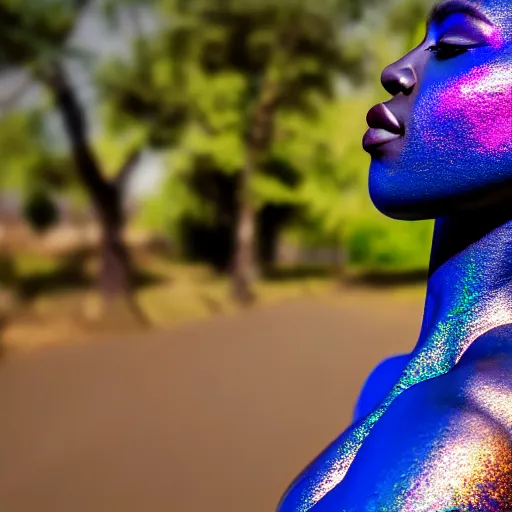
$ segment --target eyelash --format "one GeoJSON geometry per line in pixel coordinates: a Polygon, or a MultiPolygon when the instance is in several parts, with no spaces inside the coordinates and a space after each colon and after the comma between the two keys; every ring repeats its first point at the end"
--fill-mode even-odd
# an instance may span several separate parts
{"type": "Polygon", "coordinates": [[[451,58],[462,54],[469,50],[469,48],[464,46],[452,45],[448,44],[438,43],[427,48],[426,51],[429,51],[435,54],[438,59],[443,60],[451,58]]]}

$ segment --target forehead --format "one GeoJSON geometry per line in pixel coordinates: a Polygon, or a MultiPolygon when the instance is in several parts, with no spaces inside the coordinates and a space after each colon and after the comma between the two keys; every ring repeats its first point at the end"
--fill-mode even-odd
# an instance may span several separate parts
{"type": "Polygon", "coordinates": [[[463,10],[465,6],[471,6],[481,12],[508,40],[512,35],[512,0],[443,0],[445,1],[436,2],[436,6],[455,5],[455,6],[460,5],[460,9],[463,10]]]}
{"type": "Polygon", "coordinates": [[[502,30],[503,34],[510,36],[512,33],[512,0],[471,0],[477,8],[483,11],[491,21],[502,30]]]}
{"type": "MultiPolygon", "coordinates": [[[[462,0],[461,4],[462,3],[466,3],[471,5],[481,10],[485,13],[491,15],[499,17],[512,16],[512,0],[462,0]]],[[[440,2],[443,3],[449,3],[450,0],[446,2],[440,2]]]]}
{"type": "Polygon", "coordinates": [[[468,2],[480,7],[485,8],[497,9],[510,10],[512,5],[510,0],[468,0],[468,2]]]}

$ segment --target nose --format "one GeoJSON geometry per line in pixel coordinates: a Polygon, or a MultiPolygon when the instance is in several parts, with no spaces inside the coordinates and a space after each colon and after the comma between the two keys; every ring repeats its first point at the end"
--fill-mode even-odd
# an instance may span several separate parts
{"type": "Polygon", "coordinates": [[[400,93],[407,95],[411,94],[418,81],[416,74],[413,68],[409,66],[404,66],[397,62],[386,67],[382,73],[381,78],[381,82],[386,91],[395,96],[400,93]]]}

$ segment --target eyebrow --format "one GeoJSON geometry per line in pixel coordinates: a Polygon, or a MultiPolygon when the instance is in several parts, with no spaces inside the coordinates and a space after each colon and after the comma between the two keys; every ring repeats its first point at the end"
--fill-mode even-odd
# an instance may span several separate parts
{"type": "Polygon", "coordinates": [[[476,19],[484,22],[490,25],[492,25],[491,21],[473,4],[464,0],[449,0],[435,6],[430,13],[428,17],[428,22],[429,24],[433,22],[441,23],[443,21],[449,16],[456,13],[466,14],[476,19]]]}

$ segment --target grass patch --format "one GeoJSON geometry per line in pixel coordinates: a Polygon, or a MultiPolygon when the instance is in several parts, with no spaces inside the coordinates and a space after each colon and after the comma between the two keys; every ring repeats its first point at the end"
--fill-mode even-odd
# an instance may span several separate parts
{"type": "MultiPolygon", "coordinates": [[[[97,337],[99,331],[88,324],[87,319],[93,318],[101,304],[94,286],[97,264],[90,253],[76,253],[65,256],[55,257],[24,254],[15,257],[16,272],[22,300],[21,306],[3,328],[3,344],[9,348],[30,349],[56,342],[66,342],[97,337]]],[[[214,315],[236,313],[241,308],[231,300],[229,279],[202,265],[193,265],[173,261],[162,255],[139,251],[132,254],[137,271],[136,280],[136,300],[145,316],[153,327],[165,328],[210,317],[214,315]]],[[[402,296],[406,298],[419,297],[424,294],[424,271],[369,273],[364,269],[352,269],[346,275],[346,282],[340,286],[329,269],[316,267],[280,268],[254,286],[257,297],[254,307],[312,295],[323,295],[337,301],[354,300],[362,293],[383,300],[383,295],[402,296]]],[[[120,314],[110,319],[110,326],[104,333],[121,335],[129,329],[129,324],[120,314]]]]}
{"type": "MultiPolygon", "coordinates": [[[[5,326],[3,333],[3,344],[9,348],[20,349],[31,349],[52,343],[86,339],[97,336],[98,330],[87,327],[87,318],[93,318],[100,305],[100,300],[94,288],[94,280],[97,264],[87,255],[64,258],[54,258],[41,256],[21,255],[16,260],[17,277],[22,295],[21,307],[5,326]]],[[[133,254],[134,262],[137,269],[135,299],[153,327],[165,328],[210,317],[214,315],[236,313],[239,309],[230,296],[230,282],[226,276],[220,276],[206,266],[186,264],[170,260],[166,257],[142,252],[133,254]]],[[[332,281],[327,274],[319,272],[300,272],[293,277],[288,273],[284,279],[267,279],[256,284],[255,289],[257,296],[255,307],[288,299],[324,292],[333,288],[332,281]]],[[[116,325],[117,319],[111,319],[108,335],[115,334],[111,327],[116,325]]],[[[119,334],[123,333],[124,320],[119,318],[119,334]]]]}

